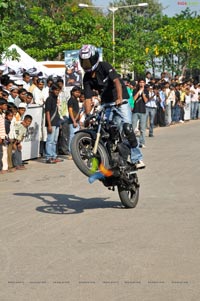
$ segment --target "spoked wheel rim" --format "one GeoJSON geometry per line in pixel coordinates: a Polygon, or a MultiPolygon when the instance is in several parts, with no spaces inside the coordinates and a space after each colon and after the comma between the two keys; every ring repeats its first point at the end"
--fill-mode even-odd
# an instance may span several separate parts
{"type": "Polygon", "coordinates": [[[93,150],[92,139],[89,137],[82,137],[79,142],[78,149],[79,147],[79,152],[81,160],[83,161],[88,168],[91,168],[91,160],[93,156],[93,150]]]}
{"type": "Polygon", "coordinates": [[[99,162],[99,164],[101,159],[98,153],[94,155],[93,152],[93,146],[94,148],[93,142],[91,138],[92,137],[82,137],[79,142],[79,145],[78,145],[80,157],[81,159],[88,168],[89,169],[91,169],[92,165],[92,160],[93,158],[97,158],[99,162]]]}
{"type": "Polygon", "coordinates": [[[91,176],[91,168],[93,168],[93,163],[95,162],[91,160],[96,157],[98,161],[98,164],[102,163],[106,166],[110,165],[109,164],[108,157],[106,151],[104,147],[100,142],[98,145],[97,150],[97,154],[93,155],[93,149],[95,140],[93,138],[89,133],[80,131],[76,133],[72,140],[71,147],[72,155],[74,162],[82,173],[83,173],[87,176],[91,176]]]}

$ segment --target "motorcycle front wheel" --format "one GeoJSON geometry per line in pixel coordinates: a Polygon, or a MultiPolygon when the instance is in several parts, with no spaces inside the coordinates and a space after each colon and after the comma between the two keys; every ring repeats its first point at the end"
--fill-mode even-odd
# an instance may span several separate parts
{"type": "MultiPolygon", "coordinates": [[[[77,132],[73,138],[71,144],[71,151],[74,162],[80,171],[84,174],[89,177],[91,175],[92,163],[93,157],[94,159],[93,149],[95,141],[92,138],[90,134],[82,131],[81,132],[77,132]]],[[[108,156],[105,149],[102,144],[98,144],[97,152],[94,157],[98,160],[98,164],[102,163],[106,168],[109,168],[109,161],[108,156]]]]}
{"type": "Polygon", "coordinates": [[[127,208],[135,208],[138,202],[139,198],[139,186],[135,186],[130,188],[130,190],[128,187],[126,188],[122,186],[118,185],[118,192],[122,205],[127,208]]]}

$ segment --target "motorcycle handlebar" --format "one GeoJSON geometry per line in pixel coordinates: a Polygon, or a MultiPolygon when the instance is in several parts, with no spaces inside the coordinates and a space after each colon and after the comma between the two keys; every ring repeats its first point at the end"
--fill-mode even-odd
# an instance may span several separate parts
{"type": "Polygon", "coordinates": [[[124,104],[127,104],[128,102],[129,101],[124,101],[119,105],[118,106],[115,102],[102,104],[101,107],[104,108],[118,107],[124,104]]]}
{"type": "Polygon", "coordinates": [[[119,105],[118,106],[115,102],[109,103],[105,103],[101,105],[99,110],[98,113],[90,115],[89,113],[88,116],[87,115],[84,123],[86,127],[89,125],[90,121],[91,120],[97,116],[97,114],[101,114],[99,113],[107,109],[108,108],[115,108],[113,107],[117,108],[124,104],[126,104],[129,102],[125,100],[126,101],[124,101],[119,105]]]}

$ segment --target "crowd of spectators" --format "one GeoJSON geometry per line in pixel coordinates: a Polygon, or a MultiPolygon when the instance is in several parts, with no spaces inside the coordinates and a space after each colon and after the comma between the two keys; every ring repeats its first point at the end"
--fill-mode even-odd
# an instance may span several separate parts
{"type": "Polygon", "coordinates": [[[124,78],[130,96],[129,100],[133,114],[133,127],[139,141],[141,147],[146,147],[145,142],[145,135],[148,128],[149,137],[154,137],[154,128],[158,126],[160,127],[171,126],[180,123],[182,124],[190,120],[195,120],[200,119],[200,84],[197,79],[189,78],[188,79],[181,76],[177,76],[171,77],[169,73],[163,71],[160,78],[156,79],[152,77],[150,72],[146,72],[146,78],[142,78],[137,81],[133,81],[128,78],[124,78]]]}
{"type": "MultiPolygon", "coordinates": [[[[32,121],[32,116],[26,113],[27,108],[33,104],[36,104],[42,107],[42,115],[40,145],[40,156],[45,158],[44,162],[54,164],[58,163],[62,161],[57,155],[64,155],[68,159],[72,159],[70,152],[70,142],[74,134],[84,123],[84,93],[79,86],[75,86],[67,90],[61,77],[44,79],[35,75],[31,77],[28,72],[24,72],[22,80],[14,80],[10,79],[9,75],[3,75],[0,69],[0,174],[26,169],[25,162],[22,161],[22,142],[32,121]]],[[[154,137],[154,130],[156,126],[163,127],[185,122],[191,120],[200,119],[200,85],[198,81],[177,76],[172,77],[166,72],[162,72],[159,79],[153,78],[150,72],[147,72],[145,78],[141,78],[135,81],[130,78],[123,78],[127,87],[129,95],[130,110],[132,111],[133,121],[133,127],[137,137],[138,137],[139,147],[146,148],[145,137],[148,133],[149,137],[154,137]]],[[[100,101],[100,97],[94,92],[93,109],[99,105],[100,101]]]]}
{"type": "MultiPolygon", "coordinates": [[[[59,97],[56,101],[56,107],[58,110],[59,122],[68,118],[67,101],[69,97],[67,92],[64,89],[64,83],[61,77],[53,78],[48,78],[46,79],[35,75],[31,77],[28,72],[24,72],[22,79],[14,80],[7,74],[3,74],[3,70],[0,69],[0,175],[9,172],[13,172],[17,170],[25,170],[25,162],[22,161],[22,142],[28,133],[28,128],[32,121],[32,117],[26,113],[27,109],[34,105],[41,107],[42,112],[42,116],[40,134],[40,152],[41,156],[46,155],[46,148],[45,146],[48,135],[48,128],[46,123],[46,118],[45,103],[53,92],[52,86],[58,90],[59,97]]],[[[56,155],[55,163],[60,162],[56,155]]]]}

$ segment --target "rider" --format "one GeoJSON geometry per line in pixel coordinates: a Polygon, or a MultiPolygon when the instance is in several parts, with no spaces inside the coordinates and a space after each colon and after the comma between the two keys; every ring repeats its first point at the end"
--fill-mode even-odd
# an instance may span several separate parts
{"type": "Polygon", "coordinates": [[[89,114],[92,108],[92,98],[94,90],[98,91],[101,96],[101,103],[110,103],[115,102],[118,107],[118,110],[122,120],[123,128],[125,134],[128,140],[131,147],[131,162],[135,165],[137,169],[146,167],[143,161],[142,154],[138,146],[138,143],[133,130],[132,125],[132,115],[129,103],[127,101],[129,97],[126,87],[120,77],[112,66],[107,62],[100,62],[99,57],[99,53],[96,47],[92,45],[83,45],[79,52],[79,60],[81,66],[85,72],[83,80],[83,84],[85,95],[85,106],[86,114],[89,114]]]}

